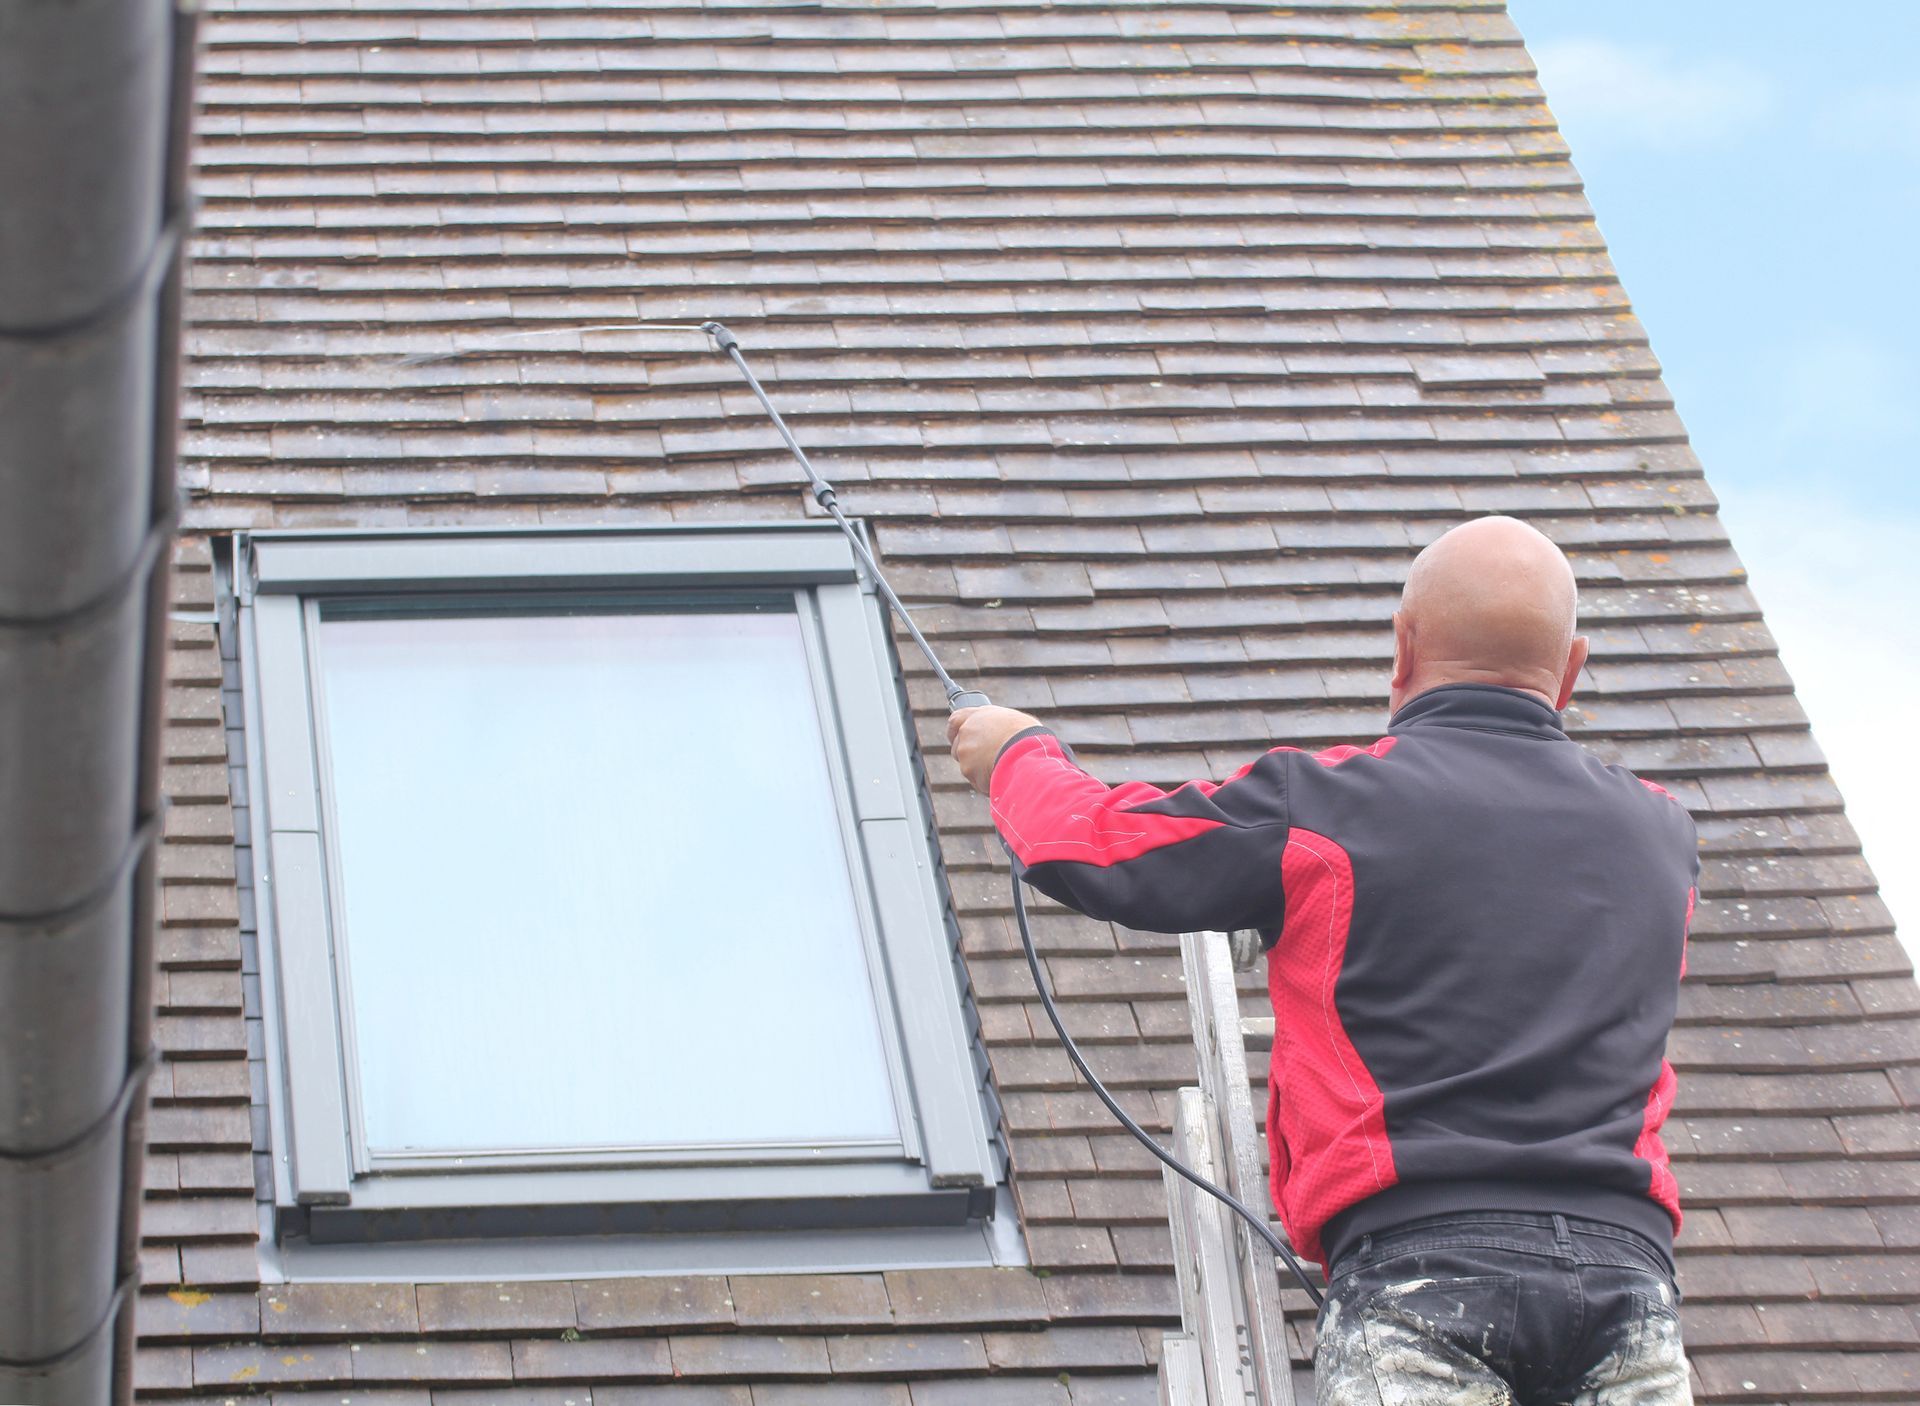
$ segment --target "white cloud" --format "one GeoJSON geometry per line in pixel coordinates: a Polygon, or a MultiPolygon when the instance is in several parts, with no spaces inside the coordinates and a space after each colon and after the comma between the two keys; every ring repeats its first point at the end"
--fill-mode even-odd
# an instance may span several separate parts
{"type": "Polygon", "coordinates": [[[1823,498],[1815,483],[1790,490],[1722,490],[1723,512],[1796,688],[1847,802],[1847,809],[1910,953],[1920,957],[1920,869],[1913,860],[1920,847],[1920,753],[1905,737],[1905,715],[1920,696],[1920,658],[1913,649],[1915,612],[1920,612],[1920,515],[1878,514],[1823,498]]]}
{"type": "Polygon", "coordinates": [[[1767,116],[1776,103],[1776,88],[1768,74],[1732,59],[1681,60],[1658,48],[1593,37],[1549,40],[1530,46],[1550,104],[1563,129],[1576,134],[1579,144],[1625,139],[1670,144],[1680,140],[1700,145],[1725,139],[1767,116]]]}

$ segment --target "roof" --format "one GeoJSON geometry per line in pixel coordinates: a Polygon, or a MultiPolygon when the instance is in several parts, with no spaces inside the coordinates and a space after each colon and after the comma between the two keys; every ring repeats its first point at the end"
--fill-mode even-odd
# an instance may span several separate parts
{"type": "MultiPolygon", "coordinates": [[[[793,470],[726,363],[657,334],[501,342],[515,354],[401,369],[384,359],[563,323],[725,319],[957,671],[1051,720],[1100,776],[1171,782],[1228,771],[1274,740],[1323,744],[1379,734],[1394,594],[1415,548],[1467,514],[1523,514],[1573,554],[1595,655],[1568,724],[1587,745],[1672,789],[1698,817],[1706,869],[1672,1056],[1682,1080],[1669,1140],[1690,1214],[1680,1253],[1685,1322],[1702,1400],[1835,1401],[1920,1395],[1920,993],[1513,27],[1497,3],[1036,4],[999,0],[582,4],[582,0],[220,0],[206,21],[186,463],[189,538],[177,585],[189,617],[213,602],[206,533],[270,525],[633,523],[803,515],[793,470]]],[[[927,758],[972,984],[1008,1126],[1021,1219],[1035,1269],[717,1281],[260,1287],[254,1243],[258,993],[237,870],[221,659],[209,624],[175,622],[158,1076],[149,1169],[140,1385],[151,1399],[257,1392],[374,1401],[644,1402],[1149,1403],[1160,1334],[1177,1319],[1160,1176],[1075,1080],[1032,1000],[983,812],[936,745],[927,758]]],[[[1130,1108],[1164,1133],[1175,1088],[1195,1076],[1174,942],[1042,909],[1035,926],[1069,1021],[1130,1108]]],[[[907,655],[920,735],[938,739],[945,700],[907,655]]],[[[1289,1330],[1304,1364],[1311,1322],[1289,1330]]]]}

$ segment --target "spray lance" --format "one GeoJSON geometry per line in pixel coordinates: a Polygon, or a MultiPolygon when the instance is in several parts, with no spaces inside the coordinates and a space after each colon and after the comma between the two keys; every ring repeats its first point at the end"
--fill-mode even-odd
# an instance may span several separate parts
{"type": "MultiPolygon", "coordinates": [[[[900,621],[945,690],[950,711],[990,705],[986,693],[964,687],[953,679],[885,576],[867,544],[840,508],[835,490],[814,467],[741,352],[739,340],[722,322],[710,321],[698,324],[627,323],[553,330],[570,332],[645,330],[704,334],[735,365],[808,480],[813,498],[841,530],[889,608],[900,621]]],[[[1234,1212],[1276,1253],[1317,1307],[1323,1297],[1287,1244],[1275,1234],[1263,1216],[1174,1157],[1131,1117],[1094,1073],[1067,1030],[1042,971],[1025,904],[1023,883],[1024,865],[1002,841],[1010,864],[1012,903],[1025,957],[1043,1008],[1072,1064],[1113,1117],[1163,1165],[1234,1212]]],[[[455,352],[401,357],[399,365],[422,365],[466,354],[455,352]]],[[[553,335],[538,331],[514,336],[553,335]]]]}

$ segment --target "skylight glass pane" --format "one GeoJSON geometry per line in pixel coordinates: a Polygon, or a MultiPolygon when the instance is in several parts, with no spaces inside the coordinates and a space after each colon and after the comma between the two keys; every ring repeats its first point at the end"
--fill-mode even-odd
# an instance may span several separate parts
{"type": "Polygon", "coordinates": [[[798,618],[789,610],[730,613],[511,614],[322,620],[321,654],[364,1136],[374,1154],[561,1150],[897,1140],[890,1080],[798,618]]]}

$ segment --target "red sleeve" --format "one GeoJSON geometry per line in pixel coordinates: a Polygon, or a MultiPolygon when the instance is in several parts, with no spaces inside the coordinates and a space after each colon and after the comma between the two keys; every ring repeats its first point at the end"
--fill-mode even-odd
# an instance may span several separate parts
{"type": "Polygon", "coordinates": [[[1029,729],[1004,747],[991,774],[990,793],[994,822],[1035,888],[1084,913],[1147,931],[1171,932],[1279,927],[1285,911],[1279,870],[1288,827],[1285,780],[1288,748],[1271,751],[1220,783],[1196,780],[1169,792],[1138,781],[1111,788],[1084,771],[1057,737],[1043,729],[1029,729]]]}

